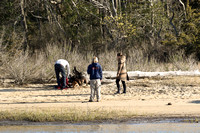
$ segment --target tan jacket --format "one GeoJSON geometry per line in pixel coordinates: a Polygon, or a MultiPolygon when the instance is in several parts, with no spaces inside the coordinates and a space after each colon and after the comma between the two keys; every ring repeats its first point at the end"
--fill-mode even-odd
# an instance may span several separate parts
{"type": "Polygon", "coordinates": [[[126,60],[126,56],[122,55],[122,56],[123,57],[119,58],[118,63],[117,79],[119,79],[123,81],[125,81],[127,79],[127,75],[126,62],[125,64],[126,60]]]}

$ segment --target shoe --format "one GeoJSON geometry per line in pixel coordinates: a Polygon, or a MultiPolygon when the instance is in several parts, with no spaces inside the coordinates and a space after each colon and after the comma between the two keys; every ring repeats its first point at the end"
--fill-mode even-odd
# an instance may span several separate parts
{"type": "Polygon", "coordinates": [[[61,89],[61,87],[59,86],[54,87],[57,89],[61,89]]]}
{"type": "Polygon", "coordinates": [[[114,93],[115,94],[120,94],[120,92],[116,91],[118,92],[114,93]]]}
{"type": "Polygon", "coordinates": [[[62,89],[69,89],[66,87],[62,87],[62,89]]]}
{"type": "Polygon", "coordinates": [[[125,94],[126,94],[126,92],[122,92],[125,94]]]}
{"type": "Polygon", "coordinates": [[[99,98],[98,100],[97,98],[97,102],[100,102],[99,98]]]}
{"type": "Polygon", "coordinates": [[[89,102],[93,102],[94,101],[90,99],[89,102]]]}

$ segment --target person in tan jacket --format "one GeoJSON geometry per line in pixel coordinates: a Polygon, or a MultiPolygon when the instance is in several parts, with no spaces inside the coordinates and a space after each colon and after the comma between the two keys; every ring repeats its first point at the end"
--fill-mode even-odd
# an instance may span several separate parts
{"type": "Polygon", "coordinates": [[[123,93],[126,93],[126,84],[125,82],[127,78],[127,74],[126,63],[126,56],[122,55],[122,53],[118,53],[117,55],[118,63],[118,67],[116,80],[117,90],[118,88],[117,93],[117,94],[121,94],[120,93],[121,88],[120,90],[120,83],[119,85],[120,80],[121,80],[123,87],[123,93]]]}

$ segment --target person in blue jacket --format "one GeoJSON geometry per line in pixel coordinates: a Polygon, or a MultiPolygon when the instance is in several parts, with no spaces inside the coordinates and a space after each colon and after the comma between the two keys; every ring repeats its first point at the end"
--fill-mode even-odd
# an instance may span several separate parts
{"type": "Polygon", "coordinates": [[[87,72],[90,76],[90,85],[91,91],[90,98],[89,102],[93,102],[94,100],[95,95],[96,93],[97,101],[98,102],[99,102],[101,98],[101,90],[100,86],[101,88],[102,72],[102,68],[100,64],[98,63],[98,59],[97,57],[93,57],[93,59],[92,64],[89,65],[87,71],[87,72]]]}

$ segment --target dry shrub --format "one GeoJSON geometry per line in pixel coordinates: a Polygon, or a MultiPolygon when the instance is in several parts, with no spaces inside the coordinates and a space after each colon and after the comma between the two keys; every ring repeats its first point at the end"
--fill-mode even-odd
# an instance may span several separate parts
{"type": "Polygon", "coordinates": [[[147,58],[143,50],[139,50],[134,49],[136,50],[130,50],[129,53],[130,53],[127,59],[127,67],[129,71],[174,71],[181,70],[183,71],[196,70],[198,69],[198,65],[196,59],[192,56],[186,57],[183,50],[176,53],[171,53],[169,56],[169,62],[158,62],[156,58],[155,57],[147,58]]]}
{"type": "Polygon", "coordinates": [[[196,60],[194,55],[191,55],[187,57],[185,54],[185,52],[181,50],[182,51],[178,51],[175,53],[171,54],[169,60],[170,58],[170,64],[171,62],[172,66],[171,70],[180,70],[184,71],[193,70],[197,70],[198,68],[198,64],[197,60],[196,60]]]}
{"type": "Polygon", "coordinates": [[[133,49],[128,52],[130,53],[127,59],[127,69],[130,71],[164,71],[162,70],[166,71],[164,69],[164,65],[165,65],[167,64],[161,63],[160,63],[154,58],[153,57],[149,58],[147,56],[144,52],[144,51],[140,49],[136,50],[137,49],[133,49]]]}
{"type": "Polygon", "coordinates": [[[43,62],[43,58],[39,58],[36,60],[32,58],[31,57],[28,51],[20,51],[20,50],[12,56],[6,55],[3,59],[3,68],[5,72],[9,75],[9,77],[14,79],[16,84],[21,84],[25,83],[29,81],[33,81],[35,79],[40,79],[40,75],[42,74],[40,68],[41,70],[42,66],[41,63],[43,62]]]}
{"type": "MultiPolygon", "coordinates": [[[[52,81],[53,78],[55,80],[54,64],[57,59],[61,59],[62,58],[68,60],[69,63],[72,70],[75,65],[78,69],[78,70],[85,71],[87,70],[87,66],[90,62],[90,60],[84,59],[86,58],[82,55],[76,52],[70,52],[64,49],[60,48],[56,45],[48,45],[45,51],[37,51],[32,55],[30,55],[29,50],[23,51],[19,50],[15,51],[15,54],[11,56],[8,52],[4,54],[3,59],[2,57],[3,66],[1,67],[6,73],[6,75],[9,75],[9,78],[13,78],[17,84],[21,84],[33,82],[47,82],[52,81]]],[[[92,55],[91,58],[92,60],[92,55]]]]}
{"type": "Polygon", "coordinates": [[[12,78],[16,84],[21,84],[39,81],[48,81],[52,74],[52,67],[49,67],[49,63],[47,63],[48,61],[45,56],[43,52],[37,52],[33,55],[30,54],[29,50],[23,51],[24,50],[20,50],[20,46],[17,46],[17,47],[8,51],[5,49],[3,52],[3,56],[1,56],[1,60],[2,64],[0,68],[4,72],[3,76],[7,78],[12,78]]]}
{"type": "MultiPolygon", "coordinates": [[[[41,51],[37,51],[32,55],[30,55],[29,50],[23,51],[16,48],[14,54],[10,54],[10,52],[0,51],[1,57],[1,64],[0,68],[5,72],[4,76],[9,74],[9,77],[14,79],[17,84],[21,84],[33,82],[47,82],[55,80],[54,64],[57,59],[65,59],[69,61],[71,71],[75,65],[77,70],[82,72],[86,72],[88,65],[92,62],[92,57],[96,54],[90,52],[86,55],[81,54],[76,51],[69,51],[68,48],[62,48],[55,44],[48,44],[45,50],[41,51]]],[[[148,59],[142,50],[131,49],[133,50],[128,51],[127,58],[127,67],[128,71],[159,71],[182,70],[193,70],[197,69],[197,63],[193,57],[191,56],[187,58],[183,52],[178,52],[170,55],[170,63],[161,63],[157,62],[155,58],[148,59]]],[[[108,51],[98,55],[99,59],[99,63],[101,64],[104,71],[117,71],[117,58],[116,60],[117,51],[108,52],[108,51]]]]}
{"type": "Polygon", "coordinates": [[[50,64],[53,65],[54,65],[55,61],[59,59],[65,59],[69,62],[70,66],[70,70],[72,70],[75,65],[79,72],[80,71],[86,71],[87,69],[88,64],[91,63],[93,55],[89,53],[87,56],[81,54],[76,51],[70,51],[63,48],[58,47],[60,46],[50,44],[48,45],[47,46],[45,53],[46,51],[46,56],[49,61],[50,64]]]}
{"type": "Polygon", "coordinates": [[[108,52],[108,51],[104,53],[103,53],[98,56],[99,58],[99,62],[102,66],[102,69],[105,71],[110,71],[108,70],[116,71],[117,69],[118,64],[117,59],[117,52],[115,51],[108,52]]]}

